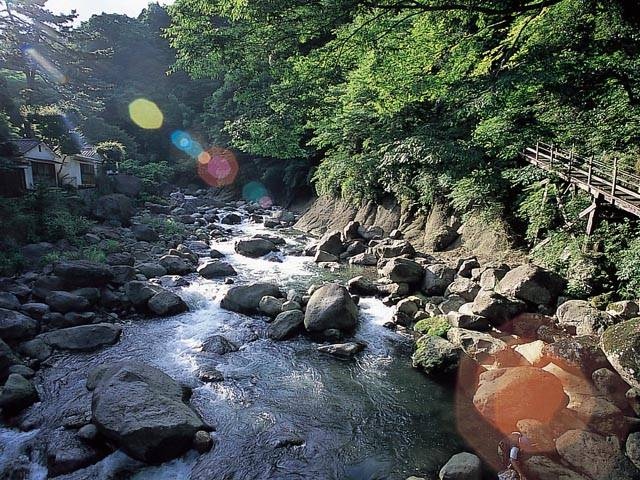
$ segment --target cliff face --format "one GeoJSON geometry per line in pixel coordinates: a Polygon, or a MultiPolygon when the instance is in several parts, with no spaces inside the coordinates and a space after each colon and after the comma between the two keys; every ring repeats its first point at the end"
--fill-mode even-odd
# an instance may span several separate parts
{"type": "Polygon", "coordinates": [[[428,214],[420,213],[409,207],[401,204],[392,198],[388,198],[379,203],[369,201],[356,205],[331,197],[324,196],[317,198],[296,224],[295,228],[318,236],[328,231],[341,230],[351,221],[357,221],[366,226],[378,226],[384,229],[386,235],[396,228],[418,249],[428,253],[437,252],[447,252],[452,255],[459,256],[475,255],[486,260],[503,261],[523,258],[525,254],[514,249],[508,235],[506,225],[499,223],[487,223],[479,217],[472,217],[463,222],[453,215],[445,205],[439,204],[434,205],[428,214]],[[443,235],[449,237],[453,242],[442,242],[443,235]]]}

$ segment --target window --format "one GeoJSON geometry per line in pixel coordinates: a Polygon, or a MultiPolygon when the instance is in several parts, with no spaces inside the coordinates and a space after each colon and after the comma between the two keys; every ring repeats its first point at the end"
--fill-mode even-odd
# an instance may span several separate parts
{"type": "Polygon", "coordinates": [[[93,164],[88,164],[82,163],[80,164],[81,178],[81,185],[95,185],[95,168],[93,164]]]}
{"type": "Polygon", "coordinates": [[[56,172],[55,165],[47,163],[31,162],[32,169],[33,179],[34,184],[39,184],[55,186],[57,185],[56,178],[56,172]]]}

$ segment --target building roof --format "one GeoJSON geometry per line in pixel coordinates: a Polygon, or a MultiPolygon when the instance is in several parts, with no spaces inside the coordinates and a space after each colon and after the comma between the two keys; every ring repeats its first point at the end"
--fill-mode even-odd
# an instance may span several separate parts
{"type": "Polygon", "coordinates": [[[23,155],[37,146],[41,143],[43,143],[42,141],[35,139],[28,138],[24,139],[20,139],[9,141],[15,148],[18,155],[23,155]]]}
{"type": "Polygon", "coordinates": [[[94,147],[85,147],[81,149],[80,153],[79,153],[75,155],[89,159],[90,159],[96,162],[100,162],[104,161],[104,158],[98,153],[94,147]]]}

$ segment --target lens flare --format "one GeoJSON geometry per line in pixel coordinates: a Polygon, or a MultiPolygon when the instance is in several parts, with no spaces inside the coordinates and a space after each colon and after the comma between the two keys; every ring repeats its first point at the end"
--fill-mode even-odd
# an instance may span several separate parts
{"type": "Polygon", "coordinates": [[[253,181],[246,184],[243,188],[242,194],[244,199],[251,202],[257,202],[261,199],[268,196],[268,192],[264,185],[257,181],[253,181]]]}
{"type": "Polygon", "coordinates": [[[219,187],[233,184],[236,178],[239,169],[238,164],[232,152],[228,150],[214,147],[198,155],[198,161],[197,166],[199,176],[208,184],[215,187],[219,187]]]}
{"type": "Polygon", "coordinates": [[[195,140],[191,136],[189,133],[179,130],[175,130],[171,135],[171,140],[174,146],[194,158],[198,158],[204,151],[200,144],[195,140]]]}
{"type": "Polygon", "coordinates": [[[271,197],[269,196],[264,196],[258,200],[259,205],[263,208],[269,208],[274,205],[272,204],[274,203],[271,197]]]}
{"type": "Polygon", "coordinates": [[[68,79],[56,66],[36,50],[32,47],[23,47],[23,54],[40,67],[51,80],[59,84],[67,84],[68,79]]]}
{"type": "Polygon", "coordinates": [[[163,114],[157,105],[151,101],[140,97],[129,104],[129,113],[132,121],[141,128],[146,129],[157,129],[161,127],[164,119],[163,114]]]}

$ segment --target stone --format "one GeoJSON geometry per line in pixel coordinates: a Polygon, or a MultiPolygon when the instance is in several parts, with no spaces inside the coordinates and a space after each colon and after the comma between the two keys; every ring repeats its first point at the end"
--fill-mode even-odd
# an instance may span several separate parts
{"type": "Polygon", "coordinates": [[[429,375],[438,376],[454,372],[457,368],[461,352],[460,348],[447,340],[434,335],[424,335],[417,340],[414,352],[412,356],[412,363],[414,367],[420,369],[429,375]]]}
{"type": "Polygon", "coordinates": [[[451,326],[466,329],[480,331],[485,331],[490,329],[490,324],[486,318],[478,315],[464,313],[452,311],[447,314],[446,316],[451,326]]]}
{"type": "Polygon", "coordinates": [[[458,276],[465,278],[471,278],[473,270],[480,267],[480,263],[478,262],[477,258],[473,257],[471,258],[463,259],[459,259],[457,272],[458,276]]]}
{"type": "Polygon", "coordinates": [[[343,343],[319,346],[317,349],[318,352],[339,358],[344,359],[348,359],[352,358],[359,353],[365,349],[365,344],[361,342],[346,342],[348,343],[343,343]]]}
{"type": "Polygon", "coordinates": [[[22,363],[12,350],[4,341],[0,339],[0,381],[4,380],[7,376],[12,366],[22,363]]]}
{"type": "MultiPolygon", "coordinates": [[[[536,455],[529,457],[525,457],[523,461],[525,470],[532,479],[548,480],[591,480],[586,477],[556,462],[545,456],[536,455]]],[[[518,476],[515,480],[519,480],[518,476]]]]}
{"type": "Polygon", "coordinates": [[[20,302],[17,297],[13,294],[9,292],[0,292],[0,308],[4,309],[13,310],[19,310],[21,306],[20,302]]]}
{"type": "Polygon", "coordinates": [[[52,310],[62,313],[74,311],[78,312],[86,310],[89,306],[89,302],[86,298],[63,291],[53,291],[45,299],[45,303],[49,305],[52,310]]]}
{"type": "Polygon", "coordinates": [[[344,227],[342,237],[345,241],[357,239],[361,237],[359,233],[360,223],[356,221],[351,221],[344,227]]]}
{"type": "Polygon", "coordinates": [[[120,252],[116,253],[112,253],[107,256],[106,263],[109,265],[114,266],[119,265],[134,266],[135,262],[135,257],[131,254],[127,252],[120,252]]]}
{"type": "Polygon", "coordinates": [[[367,249],[366,245],[361,241],[355,240],[350,240],[346,245],[345,251],[341,255],[341,259],[342,257],[346,258],[365,253],[367,249]]]}
{"type": "Polygon", "coordinates": [[[278,251],[278,248],[275,244],[268,240],[260,238],[252,238],[248,239],[243,239],[236,241],[234,248],[236,252],[244,256],[255,258],[261,257],[271,252],[278,251]]]}
{"type": "Polygon", "coordinates": [[[282,312],[278,315],[268,329],[267,332],[268,337],[274,340],[284,340],[293,336],[299,331],[300,331],[304,323],[304,315],[302,311],[298,310],[291,310],[282,312]]]}
{"type": "Polygon", "coordinates": [[[502,325],[505,327],[510,327],[510,331],[514,334],[525,339],[530,339],[532,340],[538,338],[538,332],[542,326],[546,327],[555,328],[555,322],[553,318],[545,315],[534,313],[523,313],[516,316],[510,323],[510,325],[502,325]]]}
{"type": "MultiPolygon", "coordinates": [[[[284,312],[294,310],[302,310],[302,306],[298,302],[294,301],[290,301],[288,300],[283,303],[282,307],[282,311],[284,312]]],[[[354,301],[357,305],[357,303],[354,297],[354,301]]]]}
{"type": "Polygon", "coordinates": [[[373,266],[377,265],[377,257],[373,254],[364,252],[366,253],[361,253],[350,257],[348,263],[352,265],[367,266],[373,266]]]}
{"type": "Polygon", "coordinates": [[[112,345],[116,343],[122,331],[122,326],[105,323],[99,323],[99,324],[76,326],[48,332],[39,335],[38,338],[42,340],[51,347],[67,350],[82,351],[91,351],[106,345],[112,345]]]}
{"type": "Polygon", "coordinates": [[[379,239],[384,236],[384,231],[382,227],[378,226],[365,226],[361,225],[358,229],[358,232],[361,237],[367,240],[379,239]]]}
{"type": "Polygon", "coordinates": [[[146,263],[142,263],[137,265],[136,266],[137,271],[143,275],[148,279],[163,276],[167,274],[167,269],[159,263],[150,262],[146,263]]]}
{"type": "Polygon", "coordinates": [[[225,309],[241,313],[257,313],[261,299],[265,296],[282,297],[281,293],[277,285],[266,283],[254,283],[252,284],[231,287],[224,295],[221,301],[221,307],[225,309]]]}
{"type": "Polygon", "coordinates": [[[623,381],[619,375],[608,368],[600,368],[592,372],[591,376],[594,386],[600,395],[604,396],[621,410],[626,410],[629,405],[626,397],[626,393],[628,389],[628,385],[623,381]]]}
{"type": "Polygon", "coordinates": [[[154,242],[159,240],[159,234],[153,228],[148,225],[144,224],[140,224],[131,226],[131,230],[134,235],[135,239],[139,241],[150,242],[154,242]]]}
{"type": "Polygon", "coordinates": [[[16,373],[12,373],[8,377],[4,385],[0,390],[0,407],[4,412],[15,413],[25,409],[40,400],[35,388],[31,382],[20,375],[16,373]]]}
{"type": "Polygon", "coordinates": [[[136,271],[133,267],[124,265],[118,265],[112,267],[113,274],[113,278],[112,283],[116,285],[122,285],[136,278],[136,271]]]}
{"type": "Polygon", "coordinates": [[[473,302],[477,295],[480,290],[480,286],[469,278],[462,277],[458,277],[449,285],[445,291],[445,296],[453,295],[457,295],[463,298],[468,302],[473,302]]]}
{"type": "Polygon", "coordinates": [[[640,310],[639,304],[635,301],[626,300],[612,303],[607,306],[606,313],[611,316],[619,320],[628,320],[639,316],[640,310]]]}
{"type": "Polygon", "coordinates": [[[589,303],[583,300],[569,300],[560,305],[556,311],[556,315],[560,324],[571,333],[577,335],[601,335],[608,327],[614,323],[611,317],[606,313],[598,310],[589,303]]]}
{"type": "Polygon", "coordinates": [[[92,442],[96,439],[98,435],[98,431],[96,426],[92,424],[87,424],[80,428],[77,433],[77,436],[81,439],[88,442],[92,442]]]}
{"type": "Polygon", "coordinates": [[[556,440],[556,449],[561,459],[577,471],[586,475],[594,480],[625,479],[637,478],[638,472],[622,452],[619,441],[616,436],[603,436],[593,432],[577,430],[568,430],[556,440]]]}
{"type": "Polygon", "coordinates": [[[439,473],[439,480],[481,480],[482,472],[482,467],[480,459],[474,454],[463,452],[452,456],[446,464],[442,468],[439,473]]]}
{"type": "Polygon", "coordinates": [[[415,256],[416,251],[412,244],[406,240],[395,240],[390,242],[377,245],[374,250],[378,258],[392,258],[404,255],[411,257],[415,256]]]}
{"type": "Polygon", "coordinates": [[[356,326],[358,314],[358,308],[353,301],[346,288],[335,283],[331,283],[321,287],[312,294],[307,306],[305,314],[304,323],[305,328],[311,332],[321,332],[328,329],[349,330],[353,330],[356,326]]]}
{"type": "Polygon", "coordinates": [[[322,250],[317,250],[314,259],[315,264],[316,263],[329,262],[338,262],[339,258],[336,256],[330,253],[326,252],[322,250]]]}
{"type": "Polygon", "coordinates": [[[493,291],[485,290],[480,290],[474,300],[471,309],[472,313],[478,315],[482,316],[488,319],[492,325],[499,327],[512,320],[525,310],[526,306],[523,302],[511,299],[493,291]]]}
{"type": "Polygon", "coordinates": [[[219,355],[223,355],[234,352],[238,351],[239,347],[225,337],[221,335],[214,335],[209,337],[203,342],[202,347],[202,351],[208,353],[219,355]]]}
{"type": "Polygon", "coordinates": [[[513,349],[533,366],[540,367],[544,367],[549,361],[544,354],[544,348],[546,344],[541,340],[536,340],[536,341],[518,345],[513,349]]]}
{"type": "Polygon", "coordinates": [[[467,303],[465,299],[457,295],[451,295],[438,305],[439,312],[445,315],[453,312],[457,312],[461,308],[467,303]]]}
{"type": "Polygon", "coordinates": [[[462,349],[467,355],[478,363],[484,365],[497,366],[501,367],[522,365],[520,359],[508,346],[506,342],[487,333],[483,333],[457,327],[452,327],[447,332],[447,339],[456,346],[462,349]]]}
{"type": "Polygon", "coordinates": [[[198,453],[203,454],[211,450],[214,445],[214,441],[210,433],[204,430],[198,430],[194,436],[193,441],[193,447],[198,453]]]}
{"type": "Polygon", "coordinates": [[[230,225],[237,225],[241,223],[242,223],[242,217],[239,215],[234,213],[230,213],[225,215],[221,218],[220,223],[230,225]]]}
{"type": "Polygon", "coordinates": [[[531,264],[527,264],[515,268],[509,271],[500,281],[496,289],[498,293],[537,305],[549,305],[555,302],[566,286],[566,281],[561,277],[553,272],[541,268],[531,264]]]}
{"type": "Polygon", "coordinates": [[[600,345],[609,362],[621,377],[631,386],[640,389],[640,318],[630,320],[627,320],[607,328],[601,338],[600,345]]]}
{"type": "Polygon", "coordinates": [[[40,242],[24,245],[20,250],[22,257],[30,264],[36,264],[41,261],[43,257],[52,252],[55,251],[55,247],[52,243],[46,242],[40,242]]]}
{"type": "Polygon", "coordinates": [[[358,276],[351,279],[347,282],[347,289],[353,294],[367,296],[374,296],[380,293],[378,285],[371,280],[364,276],[358,276]]]}
{"type": "Polygon", "coordinates": [[[342,240],[341,232],[337,231],[332,231],[325,234],[320,240],[317,245],[317,251],[322,251],[337,257],[345,250],[342,240]]]}
{"type": "Polygon", "coordinates": [[[57,277],[61,278],[66,286],[71,288],[88,287],[96,287],[103,286],[113,280],[113,273],[111,267],[100,263],[87,260],[76,260],[74,261],[62,261],[55,264],[54,268],[54,272],[57,277]]]}
{"type": "Polygon", "coordinates": [[[625,446],[625,451],[627,456],[637,469],[640,469],[640,432],[635,432],[630,434],[627,438],[625,446]]]}
{"type": "Polygon", "coordinates": [[[418,307],[415,301],[409,298],[407,298],[400,301],[396,306],[397,311],[404,313],[408,315],[413,316],[418,312],[418,307]]]}
{"type": "Polygon", "coordinates": [[[46,451],[48,472],[51,477],[55,477],[70,473],[96,463],[101,457],[95,449],[83,442],[72,432],[63,428],[58,428],[48,436],[47,441],[46,451]]]}
{"type": "Polygon", "coordinates": [[[110,177],[114,189],[116,193],[122,194],[132,198],[136,198],[142,190],[142,181],[137,177],[133,175],[119,173],[110,177]]]}
{"type": "Polygon", "coordinates": [[[87,380],[87,388],[92,391],[92,423],[96,425],[100,433],[133,458],[149,463],[161,463],[181,455],[193,446],[194,437],[198,431],[208,430],[200,417],[184,402],[184,391],[172,378],[155,368],[138,362],[126,361],[114,364],[103,365],[92,372],[87,380]]]}
{"type": "Polygon", "coordinates": [[[426,267],[422,284],[421,289],[424,294],[428,296],[434,296],[443,295],[447,287],[453,282],[456,272],[456,270],[444,264],[434,264],[426,267]]]}
{"type": "Polygon", "coordinates": [[[34,283],[33,288],[33,295],[39,299],[44,299],[47,295],[53,291],[64,290],[66,287],[62,278],[54,275],[43,275],[38,278],[34,283]]]}
{"type": "Polygon", "coordinates": [[[134,212],[132,202],[126,195],[115,193],[116,194],[105,195],[98,198],[94,210],[95,217],[101,220],[124,226],[129,225],[134,212]]]}
{"type": "Polygon", "coordinates": [[[222,277],[233,276],[237,276],[237,271],[229,264],[225,262],[218,260],[214,259],[206,262],[199,267],[198,266],[197,272],[203,277],[208,279],[222,277]]]}
{"type": "Polygon", "coordinates": [[[500,267],[494,268],[490,267],[483,270],[481,274],[480,273],[479,283],[482,289],[487,290],[494,290],[505,275],[509,271],[508,267],[500,267]]]}
{"type": "Polygon", "coordinates": [[[422,266],[414,261],[402,258],[393,258],[385,264],[380,273],[395,283],[402,283],[415,284],[421,282],[424,274],[424,271],[422,266]]]}
{"type": "Polygon", "coordinates": [[[259,306],[259,310],[269,316],[274,318],[280,314],[283,310],[284,299],[271,296],[264,296],[260,301],[259,306]]]}
{"type": "Polygon", "coordinates": [[[179,314],[188,310],[187,304],[183,301],[181,297],[171,291],[165,290],[161,290],[149,299],[147,303],[148,308],[154,313],[162,316],[179,314]]]}
{"type": "Polygon", "coordinates": [[[50,312],[50,307],[46,304],[42,303],[30,302],[31,303],[26,303],[22,305],[20,309],[22,313],[26,314],[26,315],[36,319],[40,319],[46,314],[50,312]]]}
{"type": "Polygon", "coordinates": [[[546,425],[538,420],[532,419],[524,419],[517,422],[517,430],[525,436],[529,442],[529,446],[527,448],[527,455],[544,454],[555,454],[555,445],[553,433],[546,425]]]}
{"type": "Polygon", "coordinates": [[[135,307],[140,308],[144,307],[146,308],[148,300],[150,299],[160,291],[160,288],[154,285],[151,285],[147,282],[135,280],[127,283],[124,287],[124,291],[128,299],[135,307]]]}
{"type": "Polygon", "coordinates": [[[436,231],[430,234],[428,240],[428,247],[435,252],[445,251],[448,248],[456,241],[459,236],[457,229],[452,226],[447,225],[443,225],[436,231]]]}
{"type": "Polygon", "coordinates": [[[590,377],[593,371],[602,368],[606,368],[609,362],[600,348],[598,344],[598,338],[591,336],[578,336],[560,339],[553,343],[545,345],[543,353],[547,359],[565,370],[575,374],[583,373],[590,377]]]}
{"type": "Polygon", "coordinates": [[[33,359],[40,361],[43,361],[50,357],[53,352],[52,348],[41,339],[37,338],[24,342],[19,345],[18,350],[21,354],[33,359]]]}
{"type": "Polygon", "coordinates": [[[39,325],[38,321],[17,311],[0,308],[0,339],[7,341],[8,340],[22,340],[30,338],[36,335],[39,329],[39,325]]]}
{"type": "Polygon", "coordinates": [[[562,384],[559,379],[550,373],[536,367],[523,366],[519,367],[498,369],[485,372],[480,375],[479,385],[473,398],[473,404],[483,417],[502,432],[513,432],[518,420],[533,419],[548,424],[555,415],[567,405],[567,398],[563,390],[562,384]]]}
{"type": "Polygon", "coordinates": [[[193,272],[195,269],[191,263],[180,256],[176,255],[163,255],[159,260],[159,264],[164,267],[168,274],[175,275],[184,275],[193,272]]]}

